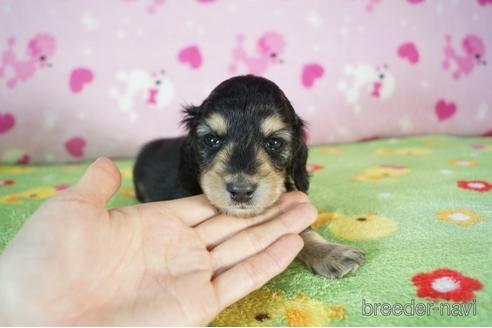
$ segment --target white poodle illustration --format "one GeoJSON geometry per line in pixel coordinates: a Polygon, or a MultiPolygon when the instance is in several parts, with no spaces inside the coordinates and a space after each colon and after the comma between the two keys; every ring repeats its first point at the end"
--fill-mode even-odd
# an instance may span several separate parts
{"type": "Polygon", "coordinates": [[[164,71],[152,74],[142,70],[136,69],[129,71],[117,71],[116,78],[119,84],[123,85],[123,89],[116,86],[111,86],[109,90],[109,96],[116,101],[119,108],[124,112],[128,114],[131,120],[137,120],[136,106],[140,107],[143,102],[158,109],[162,109],[168,106],[171,102],[174,96],[174,86],[171,81],[167,78],[164,71]]]}
{"type": "Polygon", "coordinates": [[[338,89],[344,94],[347,101],[353,108],[356,113],[360,112],[362,108],[359,102],[360,98],[365,93],[370,96],[382,101],[390,97],[395,90],[396,83],[393,75],[388,70],[387,64],[380,67],[375,67],[365,64],[359,64],[355,66],[349,65],[345,67],[344,74],[351,78],[351,81],[340,80],[338,83],[338,89]]]}

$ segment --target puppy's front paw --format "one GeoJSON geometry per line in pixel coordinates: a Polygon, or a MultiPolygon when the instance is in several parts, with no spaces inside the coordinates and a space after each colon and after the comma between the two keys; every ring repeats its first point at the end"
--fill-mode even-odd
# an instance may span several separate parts
{"type": "Polygon", "coordinates": [[[316,232],[312,230],[307,230],[300,234],[304,241],[304,247],[298,256],[313,272],[329,278],[342,278],[348,274],[356,271],[363,261],[365,256],[363,252],[355,247],[328,242],[324,239],[316,232]]]}
{"type": "Polygon", "coordinates": [[[348,274],[356,271],[364,259],[364,253],[360,250],[354,247],[327,243],[323,245],[318,245],[316,251],[303,258],[304,262],[310,267],[313,272],[329,278],[342,278],[348,274]]]}

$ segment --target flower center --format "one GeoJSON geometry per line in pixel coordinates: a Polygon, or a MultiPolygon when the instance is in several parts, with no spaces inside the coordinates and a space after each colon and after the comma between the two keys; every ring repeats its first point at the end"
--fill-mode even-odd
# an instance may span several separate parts
{"type": "Polygon", "coordinates": [[[468,186],[472,188],[475,188],[480,189],[485,187],[486,186],[482,183],[476,182],[472,182],[474,183],[469,183],[468,186]]]}
{"type": "Polygon", "coordinates": [[[432,283],[432,288],[437,291],[443,293],[449,292],[458,289],[460,285],[457,281],[452,278],[448,277],[442,277],[435,279],[432,283]]]}
{"type": "Polygon", "coordinates": [[[463,213],[454,213],[449,216],[454,220],[459,221],[465,221],[470,219],[471,218],[467,215],[463,213]]]}
{"type": "Polygon", "coordinates": [[[455,163],[458,165],[463,166],[468,166],[472,163],[470,161],[464,160],[459,160],[455,163]]]}

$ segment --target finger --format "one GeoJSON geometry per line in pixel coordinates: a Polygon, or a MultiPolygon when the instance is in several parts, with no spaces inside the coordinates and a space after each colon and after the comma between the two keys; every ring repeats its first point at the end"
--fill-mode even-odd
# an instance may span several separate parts
{"type": "Polygon", "coordinates": [[[189,226],[194,226],[218,214],[218,210],[214,206],[210,204],[207,198],[203,195],[198,195],[174,200],[149,203],[142,204],[142,206],[155,207],[160,211],[178,218],[185,224],[189,226]]]}
{"type": "Polygon", "coordinates": [[[276,218],[262,224],[254,226],[240,232],[219,245],[211,251],[213,269],[216,274],[221,272],[241,261],[264,250],[276,240],[284,235],[301,232],[316,220],[317,211],[311,203],[298,203],[293,206],[276,218]]]}
{"type": "Polygon", "coordinates": [[[119,170],[109,158],[101,157],[90,165],[78,183],[73,186],[67,193],[76,193],[85,200],[97,206],[105,206],[106,204],[116,192],[120,186],[121,182],[121,175],[119,170]]]}
{"type": "Polygon", "coordinates": [[[269,220],[277,216],[295,203],[304,203],[309,202],[307,195],[301,192],[290,192],[281,196],[281,197],[277,203],[263,213],[257,216],[248,218],[240,218],[227,215],[219,215],[198,225],[195,229],[205,243],[210,248],[212,248],[231,236],[247,228],[269,220]]]}
{"type": "Polygon", "coordinates": [[[303,243],[302,238],[297,235],[291,234],[282,237],[266,249],[231,268],[218,276],[212,281],[215,289],[218,300],[219,308],[224,308],[235,302],[263,285],[276,275],[282,272],[291,262],[303,247],[303,243]]]}

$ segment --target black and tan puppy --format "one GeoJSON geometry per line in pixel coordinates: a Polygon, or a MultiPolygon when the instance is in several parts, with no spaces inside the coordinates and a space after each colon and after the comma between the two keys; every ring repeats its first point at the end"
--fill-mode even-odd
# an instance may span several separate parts
{"type": "MultiPolygon", "coordinates": [[[[247,217],[260,213],[275,203],[285,191],[297,190],[307,192],[309,183],[306,165],[308,150],[304,140],[303,121],[298,117],[286,96],[276,84],[264,78],[249,75],[235,77],[225,81],[215,88],[199,107],[186,107],[184,120],[188,133],[187,137],[157,140],[148,144],[141,150],[134,168],[134,181],[138,199],[143,202],[169,200],[204,193],[211,203],[222,212],[237,216],[247,217]]],[[[364,257],[361,251],[352,247],[328,242],[315,232],[309,229],[301,233],[305,246],[299,256],[313,271],[328,277],[341,277],[357,269],[364,257]]]]}

